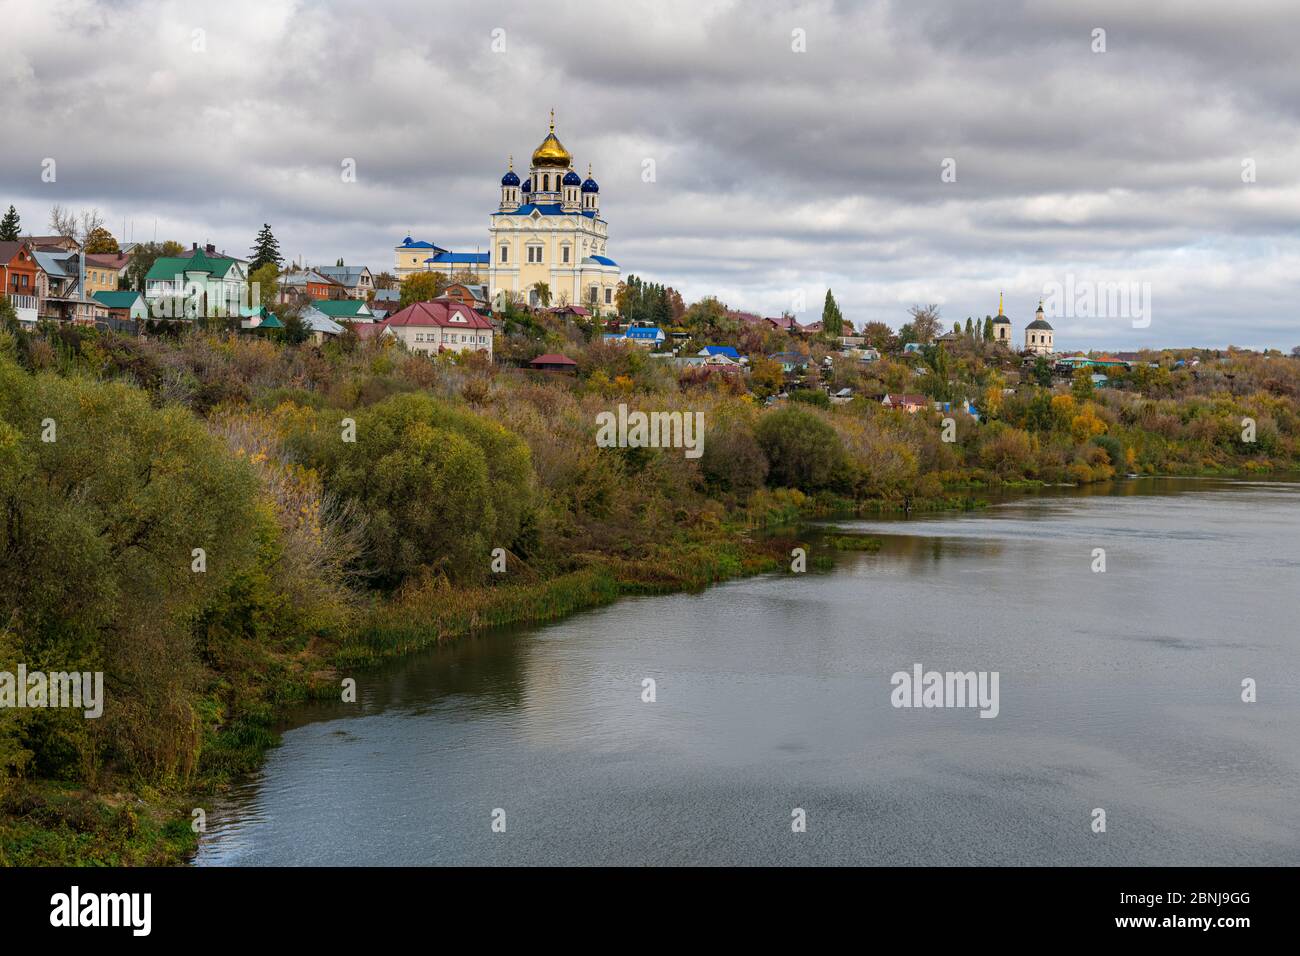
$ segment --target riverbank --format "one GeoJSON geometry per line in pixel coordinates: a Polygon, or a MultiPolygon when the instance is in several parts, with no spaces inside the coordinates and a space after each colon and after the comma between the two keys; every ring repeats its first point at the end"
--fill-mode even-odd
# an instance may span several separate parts
{"type": "MultiPolygon", "coordinates": [[[[825,516],[842,507],[843,502],[811,499],[794,492],[763,496],[742,521],[712,525],[682,535],[675,543],[636,558],[588,556],[587,567],[553,578],[477,587],[455,587],[444,579],[431,578],[407,587],[389,598],[374,601],[356,630],[334,641],[314,640],[300,653],[261,660],[259,670],[244,675],[239,708],[219,724],[206,727],[202,762],[192,786],[177,789],[123,788],[97,791],[49,780],[25,780],[6,795],[0,819],[0,865],[25,866],[106,865],[159,866],[184,864],[198,847],[193,815],[239,776],[255,771],[279,740],[277,726],[292,705],[338,696],[343,678],[449,640],[496,627],[552,621],[629,596],[701,590],[724,580],[777,571],[799,539],[789,525],[825,516]]],[[[207,699],[204,710],[208,715],[224,715],[229,707],[218,698],[231,691],[223,685],[207,699]]],[[[853,547],[842,535],[833,547],[853,547]]]]}

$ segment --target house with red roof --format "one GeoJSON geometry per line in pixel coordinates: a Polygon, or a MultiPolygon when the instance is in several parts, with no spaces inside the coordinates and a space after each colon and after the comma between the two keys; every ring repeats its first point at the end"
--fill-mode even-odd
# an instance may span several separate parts
{"type": "Polygon", "coordinates": [[[564,372],[577,372],[577,363],[563,354],[553,353],[546,353],[535,358],[529,363],[530,367],[538,370],[564,372]]]}
{"type": "Polygon", "coordinates": [[[384,335],[392,335],[411,350],[433,354],[452,351],[473,351],[486,353],[491,359],[493,348],[493,327],[490,321],[465,304],[456,300],[444,297],[433,300],[415,303],[387,317],[384,335]]]}

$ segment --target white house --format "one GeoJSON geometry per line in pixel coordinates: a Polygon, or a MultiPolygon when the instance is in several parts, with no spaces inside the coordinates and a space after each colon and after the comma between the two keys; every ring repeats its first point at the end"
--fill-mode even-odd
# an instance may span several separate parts
{"type": "Polygon", "coordinates": [[[452,299],[440,298],[430,301],[414,303],[388,317],[384,334],[399,339],[408,349],[430,354],[471,351],[485,353],[490,359],[493,351],[493,328],[491,322],[463,303],[452,299]]]}

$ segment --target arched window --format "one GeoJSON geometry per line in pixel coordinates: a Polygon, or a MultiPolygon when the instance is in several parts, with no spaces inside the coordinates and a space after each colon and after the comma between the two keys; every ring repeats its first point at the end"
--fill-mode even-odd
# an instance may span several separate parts
{"type": "Polygon", "coordinates": [[[549,191],[549,174],[543,175],[543,191],[549,191]]]}

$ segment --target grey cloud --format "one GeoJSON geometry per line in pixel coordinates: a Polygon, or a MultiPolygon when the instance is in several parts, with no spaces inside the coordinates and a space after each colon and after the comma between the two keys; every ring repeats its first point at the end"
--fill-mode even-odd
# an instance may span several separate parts
{"type": "Polygon", "coordinates": [[[271,221],[287,253],[391,267],[392,245],[409,231],[459,250],[483,247],[508,154],[523,168],[554,105],[560,135],[583,169],[592,161],[611,228],[610,252],[628,271],[673,284],[690,299],[715,292],[735,307],[776,311],[802,288],[812,314],[829,284],[850,319],[902,323],[911,300],[940,301],[949,320],[994,311],[999,288],[1014,298],[1013,318],[1028,319],[1044,284],[1067,274],[1152,282],[1156,316],[1149,330],[1096,321],[1057,322],[1061,346],[1132,348],[1143,344],[1296,345],[1295,267],[1300,261],[1300,74],[1291,67],[1300,11],[1293,3],[980,2],[799,3],[665,2],[452,5],[241,0],[223,3],[71,1],[13,6],[0,45],[0,78],[6,82],[6,141],[0,151],[0,204],[16,204],[29,228],[42,230],[50,204],[98,206],[115,230],[128,217],[138,240],[161,236],[246,249],[261,222],[271,221]],[[40,161],[59,160],[59,182],[40,183],[40,161]],[[1106,28],[1108,53],[1090,52],[1092,27],[1106,28]],[[940,161],[957,159],[958,182],[940,182],[940,161]],[[342,159],[357,160],[358,183],[340,181],[342,159]],[[791,30],[806,30],[808,53],[791,53],[791,30]],[[1258,163],[1258,183],[1240,182],[1245,157],[1258,163]],[[492,29],[506,29],[506,53],[490,52],[492,29]],[[657,182],[640,181],[644,158],[657,161],[657,182]],[[191,51],[194,29],[206,30],[206,53],[191,51]]]}

